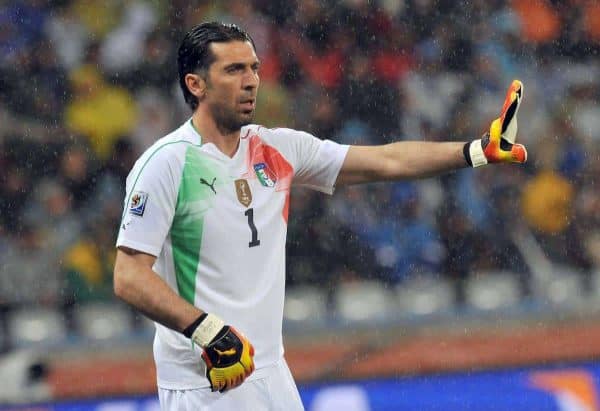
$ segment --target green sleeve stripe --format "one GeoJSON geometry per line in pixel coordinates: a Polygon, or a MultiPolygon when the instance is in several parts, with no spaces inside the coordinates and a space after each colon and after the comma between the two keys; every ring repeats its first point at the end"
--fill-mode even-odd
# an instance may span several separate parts
{"type": "Polygon", "coordinates": [[[129,193],[126,193],[126,200],[124,204],[124,209],[122,214],[121,223],[122,224],[131,198],[130,198],[133,193],[138,180],[143,171],[145,167],[154,155],[160,150],[165,147],[169,145],[180,143],[185,143],[191,145],[196,145],[193,143],[188,141],[182,140],[178,140],[180,141],[169,142],[156,148],[156,150],[151,153],[145,161],[137,175],[135,180],[129,193]]]}

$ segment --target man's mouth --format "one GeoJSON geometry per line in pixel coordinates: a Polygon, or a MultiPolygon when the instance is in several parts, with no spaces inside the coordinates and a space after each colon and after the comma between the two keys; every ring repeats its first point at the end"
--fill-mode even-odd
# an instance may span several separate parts
{"type": "Polygon", "coordinates": [[[240,106],[241,104],[242,108],[249,110],[253,110],[255,107],[255,99],[251,98],[252,99],[245,99],[240,101],[240,106]]]}

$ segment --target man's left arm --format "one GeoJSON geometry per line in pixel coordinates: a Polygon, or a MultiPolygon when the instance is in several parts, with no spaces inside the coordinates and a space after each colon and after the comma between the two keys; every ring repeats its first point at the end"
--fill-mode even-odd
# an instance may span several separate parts
{"type": "Polygon", "coordinates": [[[401,180],[427,177],[468,166],[463,153],[464,142],[435,142],[403,141],[385,145],[375,146],[350,146],[335,185],[343,185],[379,181],[401,180]]]}
{"type": "Polygon", "coordinates": [[[350,146],[338,176],[336,185],[354,184],[367,182],[411,179],[428,177],[468,166],[476,167],[490,163],[524,163],[527,158],[527,151],[523,145],[515,143],[517,131],[517,112],[523,96],[523,84],[516,79],[510,86],[499,118],[492,122],[489,131],[482,138],[468,143],[462,142],[435,142],[405,141],[377,146],[350,146]]]}

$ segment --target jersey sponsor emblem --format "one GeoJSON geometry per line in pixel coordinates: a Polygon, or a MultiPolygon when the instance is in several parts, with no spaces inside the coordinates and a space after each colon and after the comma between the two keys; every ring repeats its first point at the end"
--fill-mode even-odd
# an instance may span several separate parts
{"type": "Polygon", "coordinates": [[[148,197],[148,194],[144,192],[139,191],[135,192],[131,198],[129,209],[130,213],[137,216],[143,216],[148,197]]]}
{"type": "Polygon", "coordinates": [[[240,203],[246,207],[248,207],[252,201],[252,195],[249,184],[248,184],[247,180],[243,179],[238,179],[234,181],[236,190],[237,197],[240,203]]]}
{"type": "Polygon", "coordinates": [[[271,171],[265,163],[258,163],[253,166],[255,170],[257,176],[261,184],[266,187],[274,187],[276,182],[276,177],[271,171]]]}
{"type": "Polygon", "coordinates": [[[216,193],[216,189],[215,191],[214,185],[216,181],[216,177],[215,176],[212,180],[212,182],[210,183],[206,180],[204,178],[200,178],[200,184],[206,185],[208,187],[212,190],[215,195],[216,193]]]}

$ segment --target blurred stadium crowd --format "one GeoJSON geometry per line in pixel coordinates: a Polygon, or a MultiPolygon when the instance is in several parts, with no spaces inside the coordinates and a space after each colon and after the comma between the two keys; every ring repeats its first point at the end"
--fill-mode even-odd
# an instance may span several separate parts
{"type": "Polygon", "coordinates": [[[455,285],[457,303],[464,299],[463,281],[486,272],[509,272],[518,280],[520,296],[527,298],[532,292],[532,271],[544,263],[578,273],[583,289],[600,264],[600,61],[600,2],[583,0],[338,0],[235,0],[223,2],[185,1],[8,0],[0,8],[0,319],[22,305],[52,306],[68,312],[81,303],[112,300],[112,268],[115,238],[122,210],[124,180],[135,159],[146,147],[190,116],[178,89],[175,53],[181,37],[193,24],[210,19],[236,23],[253,35],[262,64],[256,123],[296,128],[343,143],[379,144],[399,140],[466,141],[479,137],[500,110],[506,88],[514,77],[525,83],[525,100],[520,112],[520,140],[529,147],[530,160],[525,167],[505,166],[461,171],[438,179],[343,188],[331,199],[318,193],[296,190],[292,196],[288,251],[288,285],[315,285],[334,292],[336,285],[362,279],[396,285],[418,277],[446,279],[455,285]]]}

